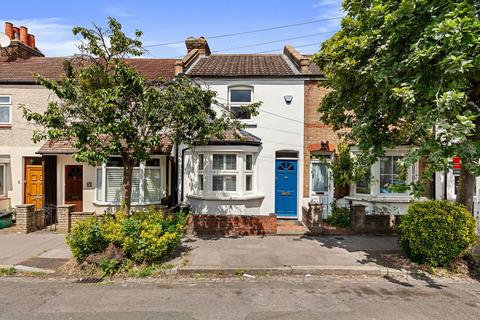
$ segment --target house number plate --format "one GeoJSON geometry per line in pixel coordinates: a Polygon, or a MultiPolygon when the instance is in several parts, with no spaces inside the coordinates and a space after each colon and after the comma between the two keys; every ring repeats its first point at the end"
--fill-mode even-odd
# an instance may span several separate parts
{"type": "Polygon", "coordinates": [[[290,194],[290,192],[282,192],[282,195],[285,196],[289,196],[290,194]]]}

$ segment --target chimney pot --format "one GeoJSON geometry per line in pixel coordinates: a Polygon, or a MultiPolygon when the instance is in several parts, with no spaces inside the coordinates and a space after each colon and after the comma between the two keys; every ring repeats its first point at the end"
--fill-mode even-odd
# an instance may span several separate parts
{"type": "Polygon", "coordinates": [[[34,35],[30,34],[28,34],[28,46],[32,48],[35,48],[35,39],[34,35]]]}
{"type": "Polygon", "coordinates": [[[13,28],[14,36],[14,40],[19,40],[20,29],[19,28],[14,26],[13,28]]]}
{"type": "Polygon", "coordinates": [[[5,34],[12,40],[13,40],[15,36],[14,35],[13,24],[9,22],[5,22],[5,34]]]}
{"type": "Polygon", "coordinates": [[[25,44],[28,45],[28,28],[23,26],[20,26],[20,41],[25,44]]]}

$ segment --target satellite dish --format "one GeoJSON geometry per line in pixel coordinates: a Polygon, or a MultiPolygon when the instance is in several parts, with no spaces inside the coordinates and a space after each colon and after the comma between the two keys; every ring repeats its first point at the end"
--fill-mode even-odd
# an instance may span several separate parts
{"type": "Polygon", "coordinates": [[[0,48],[5,48],[9,46],[11,42],[10,38],[4,33],[0,32],[0,48]]]}

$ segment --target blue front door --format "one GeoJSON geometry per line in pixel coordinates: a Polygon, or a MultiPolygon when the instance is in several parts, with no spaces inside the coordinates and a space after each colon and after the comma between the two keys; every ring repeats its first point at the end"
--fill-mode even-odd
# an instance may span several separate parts
{"type": "Polygon", "coordinates": [[[275,183],[275,212],[278,217],[284,217],[293,218],[297,217],[297,160],[276,160],[275,183]]]}

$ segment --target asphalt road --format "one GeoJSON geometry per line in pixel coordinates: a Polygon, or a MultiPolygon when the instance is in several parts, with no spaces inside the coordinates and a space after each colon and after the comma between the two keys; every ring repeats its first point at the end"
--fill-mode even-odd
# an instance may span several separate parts
{"type": "Polygon", "coordinates": [[[40,280],[24,278],[0,278],[0,319],[106,319],[110,320],[137,319],[245,319],[253,320],[281,319],[323,319],[396,319],[480,319],[480,283],[472,281],[460,281],[440,282],[428,279],[361,277],[350,278],[329,276],[307,277],[299,277],[248,279],[241,278],[200,280],[196,279],[176,279],[148,281],[130,281],[88,285],[56,280],[40,280]]]}

